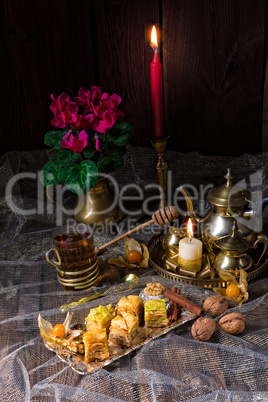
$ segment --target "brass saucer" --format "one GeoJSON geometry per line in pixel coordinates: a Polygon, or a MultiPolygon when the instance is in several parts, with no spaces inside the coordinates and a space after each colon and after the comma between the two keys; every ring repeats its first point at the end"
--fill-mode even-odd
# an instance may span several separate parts
{"type": "MultiPolygon", "coordinates": [[[[163,233],[159,233],[161,234],[154,235],[150,240],[148,244],[148,248],[150,255],[150,261],[155,271],[161,276],[174,281],[191,285],[204,288],[211,289],[215,287],[227,287],[227,282],[223,280],[217,276],[213,279],[208,279],[192,278],[175,273],[172,271],[167,269],[165,264],[166,260],[169,256],[163,248],[161,240],[163,233]]],[[[265,259],[261,264],[257,266],[253,265],[249,271],[247,271],[248,277],[248,281],[252,280],[259,276],[267,268],[268,260],[267,255],[265,259]]]]}

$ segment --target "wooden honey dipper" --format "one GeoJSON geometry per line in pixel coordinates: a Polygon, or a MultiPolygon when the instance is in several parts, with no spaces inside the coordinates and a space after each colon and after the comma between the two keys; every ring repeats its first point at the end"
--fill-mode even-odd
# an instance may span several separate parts
{"type": "Polygon", "coordinates": [[[168,222],[171,223],[178,218],[179,214],[174,206],[168,206],[166,207],[161,209],[156,212],[152,215],[152,219],[132,229],[121,235],[106,243],[99,247],[95,247],[95,250],[96,254],[100,252],[102,250],[114,243],[131,234],[149,225],[154,223],[157,225],[163,225],[168,222]]]}

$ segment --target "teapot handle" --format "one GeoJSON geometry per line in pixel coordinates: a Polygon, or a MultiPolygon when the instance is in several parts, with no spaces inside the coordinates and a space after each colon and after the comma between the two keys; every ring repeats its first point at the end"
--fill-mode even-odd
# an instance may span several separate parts
{"type": "Polygon", "coordinates": [[[188,190],[182,186],[181,186],[177,188],[179,192],[181,192],[184,197],[186,202],[187,210],[188,215],[192,216],[195,220],[197,218],[195,213],[195,209],[192,201],[192,197],[188,190]]]}
{"type": "Polygon", "coordinates": [[[267,243],[266,239],[262,238],[258,238],[254,243],[252,247],[255,249],[256,249],[259,243],[263,243],[264,245],[264,247],[262,253],[259,258],[256,264],[254,265],[258,266],[262,258],[266,252],[267,250],[267,243]]]}

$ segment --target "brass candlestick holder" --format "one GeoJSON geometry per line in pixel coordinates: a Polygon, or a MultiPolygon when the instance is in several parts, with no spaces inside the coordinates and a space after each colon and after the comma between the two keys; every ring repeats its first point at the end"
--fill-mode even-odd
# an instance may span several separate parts
{"type": "Polygon", "coordinates": [[[160,206],[163,207],[165,206],[166,197],[167,181],[167,173],[168,165],[165,159],[164,160],[164,155],[167,143],[169,137],[166,137],[162,139],[152,139],[151,141],[153,149],[157,156],[156,167],[157,177],[157,181],[161,189],[160,206]]]}

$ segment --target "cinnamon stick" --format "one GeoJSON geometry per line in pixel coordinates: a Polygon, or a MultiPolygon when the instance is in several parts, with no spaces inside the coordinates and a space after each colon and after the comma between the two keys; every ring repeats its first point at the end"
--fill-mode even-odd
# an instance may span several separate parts
{"type": "MultiPolygon", "coordinates": [[[[178,304],[172,300],[170,300],[170,308],[169,323],[172,324],[176,323],[178,315],[178,304]]],[[[172,292],[177,293],[175,294],[180,294],[180,289],[175,287],[174,287],[172,288],[172,292]]]]}
{"type": "Polygon", "coordinates": [[[172,291],[168,289],[166,289],[165,293],[164,291],[164,296],[177,303],[186,309],[192,312],[197,315],[202,315],[204,312],[204,310],[189,300],[180,295],[175,293],[172,291]]]}

